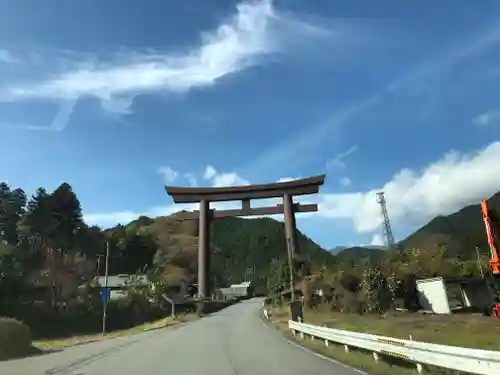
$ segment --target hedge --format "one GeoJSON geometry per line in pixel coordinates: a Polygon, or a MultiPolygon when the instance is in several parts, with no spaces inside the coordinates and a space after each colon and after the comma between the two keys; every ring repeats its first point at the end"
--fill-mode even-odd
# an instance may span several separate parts
{"type": "Polygon", "coordinates": [[[0,360],[4,360],[29,354],[32,350],[31,341],[31,333],[29,327],[25,324],[13,318],[0,317],[0,360]]]}

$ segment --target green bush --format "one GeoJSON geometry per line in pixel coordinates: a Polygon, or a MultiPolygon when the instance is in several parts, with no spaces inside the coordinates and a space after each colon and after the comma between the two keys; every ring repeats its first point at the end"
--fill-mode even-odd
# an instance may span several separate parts
{"type": "Polygon", "coordinates": [[[23,323],[15,319],[11,318],[0,317],[0,360],[3,360],[28,354],[31,350],[31,335],[29,327],[23,323]]]}
{"type": "MultiPolygon", "coordinates": [[[[66,309],[56,310],[47,304],[21,304],[2,310],[2,314],[15,318],[30,327],[33,338],[39,339],[71,336],[83,334],[91,334],[100,332],[102,328],[102,319],[103,309],[102,302],[98,300],[96,304],[71,303],[66,309]]],[[[131,328],[136,325],[162,318],[170,314],[170,312],[152,304],[140,295],[131,295],[131,298],[112,300],[107,305],[107,331],[131,328]]]]}

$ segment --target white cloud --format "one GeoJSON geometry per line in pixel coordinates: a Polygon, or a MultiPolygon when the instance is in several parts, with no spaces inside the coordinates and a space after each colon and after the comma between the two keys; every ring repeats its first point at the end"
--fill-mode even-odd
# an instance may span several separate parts
{"type": "Polygon", "coordinates": [[[206,167],[203,177],[205,180],[209,180],[213,178],[216,175],[217,171],[210,165],[206,167]]]}
{"type": "Polygon", "coordinates": [[[196,176],[192,173],[185,173],[184,176],[184,178],[188,180],[189,185],[192,187],[196,187],[197,185],[197,180],[196,176]]]}
{"type": "MultiPolygon", "coordinates": [[[[486,199],[500,190],[500,175],[491,171],[496,171],[500,155],[500,141],[493,143],[482,149],[470,154],[463,154],[453,151],[446,153],[441,159],[430,164],[421,170],[404,169],[398,172],[387,182],[379,188],[368,191],[339,194],[324,193],[314,196],[297,197],[295,201],[303,204],[316,202],[319,206],[319,212],[301,214],[300,218],[318,216],[330,219],[343,219],[351,221],[356,232],[374,234],[373,240],[378,239],[377,235],[382,223],[380,207],[376,200],[376,192],[385,191],[388,211],[393,227],[397,228],[408,223],[422,225],[435,216],[450,214],[469,204],[477,204],[482,199],[486,199]]],[[[123,223],[129,222],[141,214],[152,216],[166,215],[184,209],[190,210],[196,209],[198,205],[179,205],[171,204],[152,209],[144,213],[123,212],[85,215],[85,219],[91,223],[102,224],[106,222],[119,220],[123,223]]],[[[249,182],[235,173],[219,173],[214,169],[215,173],[210,180],[212,186],[231,186],[248,184],[249,182]]],[[[219,209],[239,207],[239,202],[212,203],[211,208],[219,209]]],[[[282,203],[277,199],[255,201],[254,207],[282,203]]],[[[282,215],[275,215],[274,218],[280,219],[282,215]]]]}
{"type": "Polygon", "coordinates": [[[342,177],[339,179],[339,183],[343,186],[346,187],[351,185],[351,179],[348,177],[342,177]]]}
{"type": "Polygon", "coordinates": [[[164,180],[167,184],[172,182],[178,177],[179,173],[168,166],[162,166],[157,169],[157,173],[163,176],[164,180]]]}
{"type": "Polygon", "coordinates": [[[500,142],[494,142],[485,148],[471,154],[463,154],[453,151],[448,152],[439,160],[430,164],[420,172],[409,169],[404,169],[395,174],[392,179],[379,188],[369,191],[344,194],[322,194],[318,198],[320,208],[319,215],[330,218],[341,218],[353,220],[356,232],[372,232],[378,229],[382,222],[379,205],[376,200],[376,192],[385,191],[388,212],[393,225],[411,220],[422,225],[435,216],[450,214],[469,204],[478,204],[479,200],[488,198],[500,189],[500,175],[491,171],[496,171],[500,157],[500,142]]]}
{"type": "Polygon", "coordinates": [[[231,173],[222,173],[218,174],[212,179],[214,188],[215,187],[231,186],[246,185],[250,185],[249,181],[246,180],[237,175],[237,174],[233,172],[231,173]]]}
{"type": "Polygon", "coordinates": [[[7,63],[11,64],[20,62],[20,59],[13,54],[9,51],[4,49],[0,49],[0,62],[7,63]]]}
{"type": "Polygon", "coordinates": [[[232,172],[226,173],[220,173],[216,171],[213,167],[209,166],[205,172],[205,176],[211,176],[205,179],[210,181],[213,187],[234,186],[244,185],[248,185],[251,183],[245,179],[240,177],[237,173],[232,172]]]}
{"type": "MultiPolygon", "coordinates": [[[[187,210],[189,211],[198,209],[198,204],[176,204],[172,203],[162,206],[158,206],[142,211],[122,211],[103,213],[90,213],[84,215],[85,221],[90,224],[108,227],[118,224],[126,224],[142,215],[150,217],[166,216],[182,210],[187,210]]],[[[203,178],[210,181],[213,187],[247,185],[250,183],[233,172],[225,173],[219,172],[212,166],[207,166],[203,174],[203,178]]],[[[233,209],[241,207],[241,202],[237,201],[232,201],[228,202],[211,202],[211,209],[233,209]]],[[[179,173],[173,170],[170,167],[166,166],[158,168],[157,172],[163,175],[167,183],[172,181],[178,177],[179,173]]],[[[193,173],[184,173],[182,176],[188,180],[189,184],[193,187],[197,186],[198,177],[193,173]]],[[[254,207],[261,207],[269,203],[270,200],[260,200],[259,202],[255,202],[254,207]]],[[[276,199],[274,204],[280,203],[276,199]]]]}
{"type": "Polygon", "coordinates": [[[486,126],[498,120],[500,120],[500,111],[498,110],[490,110],[477,116],[472,120],[473,124],[477,126],[486,126]]]}
{"type": "Polygon", "coordinates": [[[374,234],[370,244],[373,246],[383,246],[385,245],[385,241],[383,236],[380,234],[374,234]]]}
{"type": "Polygon", "coordinates": [[[289,23],[283,22],[294,18],[289,14],[278,14],[271,0],[258,0],[237,5],[235,14],[227,19],[211,32],[202,33],[200,45],[183,53],[167,53],[153,52],[147,55],[132,53],[126,59],[121,55],[119,63],[106,64],[91,62],[82,64],[76,69],[54,75],[46,80],[38,83],[13,85],[0,91],[0,100],[9,101],[28,99],[75,99],[81,97],[94,97],[101,100],[103,108],[121,113],[127,113],[135,95],[160,91],[185,92],[194,88],[214,85],[221,77],[243,70],[260,63],[267,55],[279,52],[284,48],[287,40],[303,37],[308,39],[320,36],[321,33],[311,33],[310,29],[320,29],[300,21],[301,29],[292,29],[279,26],[289,23]]]}
{"type": "Polygon", "coordinates": [[[287,182],[288,182],[301,179],[301,177],[295,177],[297,178],[291,177],[284,177],[277,180],[278,183],[287,182]]]}
{"type": "Polygon", "coordinates": [[[161,216],[166,216],[182,210],[192,210],[196,209],[196,205],[192,204],[181,204],[177,205],[173,204],[155,207],[144,211],[122,211],[103,213],[85,214],[84,219],[87,224],[108,227],[120,224],[125,225],[136,219],[140,216],[154,217],[161,216]]]}
{"type": "Polygon", "coordinates": [[[327,161],[327,168],[329,169],[333,168],[334,169],[342,169],[346,168],[345,159],[352,154],[357,151],[358,147],[357,146],[353,146],[348,149],[348,150],[338,154],[331,159],[327,161]]]}

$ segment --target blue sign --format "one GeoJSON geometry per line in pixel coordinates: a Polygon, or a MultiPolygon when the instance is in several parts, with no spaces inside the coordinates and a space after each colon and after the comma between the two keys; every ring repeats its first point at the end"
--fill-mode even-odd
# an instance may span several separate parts
{"type": "Polygon", "coordinates": [[[101,287],[101,291],[100,292],[102,299],[104,305],[105,305],[109,302],[110,296],[110,288],[108,287],[101,287]]]}

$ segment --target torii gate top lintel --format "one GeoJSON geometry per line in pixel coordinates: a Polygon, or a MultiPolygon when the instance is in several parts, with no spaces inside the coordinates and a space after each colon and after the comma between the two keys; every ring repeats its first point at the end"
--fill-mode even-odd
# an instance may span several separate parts
{"type": "Polygon", "coordinates": [[[266,184],[211,188],[207,187],[189,187],[165,186],[167,192],[173,199],[175,203],[196,203],[202,201],[216,202],[258,199],[275,198],[282,197],[286,194],[292,196],[296,196],[314,194],[319,192],[319,186],[324,184],[325,174],[313,177],[283,182],[266,184]]]}

